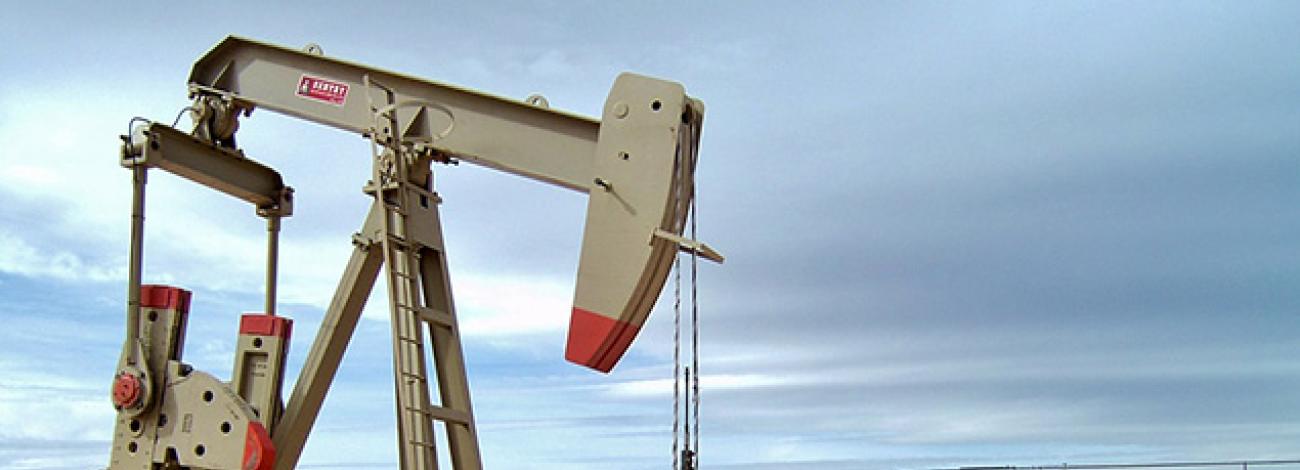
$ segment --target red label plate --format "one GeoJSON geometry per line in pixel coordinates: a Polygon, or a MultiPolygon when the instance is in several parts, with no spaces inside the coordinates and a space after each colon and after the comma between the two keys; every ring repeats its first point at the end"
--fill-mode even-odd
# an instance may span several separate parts
{"type": "Polygon", "coordinates": [[[331,104],[341,106],[345,103],[349,88],[347,84],[326,79],[307,75],[302,75],[297,85],[296,94],[301,97],[325,102],[331,104]]]}

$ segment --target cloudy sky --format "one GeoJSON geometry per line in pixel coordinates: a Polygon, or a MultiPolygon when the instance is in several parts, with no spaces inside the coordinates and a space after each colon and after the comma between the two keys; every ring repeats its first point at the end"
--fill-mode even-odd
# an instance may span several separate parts
{"type": "MultiPolygon", "coordinates": [[[[106,465],[113,414],[106,394],[123,332],[130,182],[117,163],[118,138],[134,115],[168,123],[184,105],[190,63],[229,33],[297,47],[319,42],[326,54],[519,98],[541,91],[554,107],[596,116],[616,73],[629,70],[680,81],[707,106],[698,179],[700,237],[729,256],[727,265],[701,267],[703,330],[702,464],[708,468],[827,469],[1279,458],[1300,458],[1300,94],[1300,6],[1294,2],[855,2],[656,2],[612,6],[602,2],[474,3],[274,2],[141,3],[48,1],[10,6],[0,24],[0,357],[0,468],[88,468],[106,465]]],[[[486,466],[493,468],[667,468],[670,460],[672,313],[661,305],[623,363],[611,375],[596,374],[561,360],[585,203],[581,195],[463,164],[438,169],[444,223],[486,466]]],[[[297,190],[297,207],[283,234],[282,312],[297,320],[290,369],[301,365],[367,205],[368,144],[355,136],[261,111],[244,120],[239,141],[250,156],[278,168],[297,190]]],[[[146,282],[180,285],[195,291],[185,360],[227,378],[239,313],[261,309],[263,226],[248,206],[158,172],[150,181],[146,282]]],[[[371,302],[301,462],[306,467],[393,468],[395,459],[387,319],[381,303],[371,302]]]]}

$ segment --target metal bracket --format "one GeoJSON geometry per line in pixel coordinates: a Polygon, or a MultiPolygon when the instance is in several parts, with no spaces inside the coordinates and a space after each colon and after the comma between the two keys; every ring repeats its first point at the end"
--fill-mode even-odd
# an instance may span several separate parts
{"type": "Polygon", "coordinates": [[[656,228],[652,234],[652,238],[660,238],[674,243],[679,246],[680,251],[695,254],[707,260],[720,264],[725,263],[725,257],[701,241],[688,239],[662,229],[656,228]]]}
{"type": "Polygon", "coordinates": [[[157,167],[237,198],[254,204],[261,216],[291,217],[293,210],[293,189],[285,185],[279,172],[246,157],[242,151],[214,145],[163,124],[149,123],[132,129],[132,136],[124,140],[121,161],[124,167],[143,166],[148,168],[157,167]]]}

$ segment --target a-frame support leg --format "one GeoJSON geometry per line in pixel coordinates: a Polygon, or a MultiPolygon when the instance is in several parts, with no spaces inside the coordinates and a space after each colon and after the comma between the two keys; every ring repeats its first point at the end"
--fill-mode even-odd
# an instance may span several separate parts
{"type": "Polygon", "coordinates": [[[481,469],[481,456],[479,451],[476,426],[473,414],[458,323],[454,307],[444,252],[439,249],[428,249],[420,257],[421,278],[426,305],[441,318],[427,323],[432,341],[434,365],[442,408],[446,409],[453,418],[445,419],[451,460],[456,470],[481,469]]]}
{"type": "Polygon", "coordinates": [[[322,322],[286,407],[283,417],[272,431],[272,439],[277,451],[276,470],[291,470],[295,467],[346,349],[352,337],[364,306],[382,265],[383,253],[372,238],[377,222],[377,209],[372,207],[362,231],[354,240],[354,250],[322,322]]]}

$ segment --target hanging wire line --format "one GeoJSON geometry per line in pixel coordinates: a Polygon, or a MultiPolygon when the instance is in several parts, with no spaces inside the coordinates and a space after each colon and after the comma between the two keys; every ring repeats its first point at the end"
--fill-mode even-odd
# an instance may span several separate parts
{"type": "MultiPolygon", "coordinates": [[[[681,443],[680,439],[681,429],[680,422],[683,407],[681,403],[682,377],[681,354],[682,350],[681,319],[681,284],[682,280],[680,251],[676,251],[674,255],[674,314],[673,339],[674,343],[673,362],[673,401],[672,448],[672,470],[681,470],[683,464],[680,459],[681,453],[681,443]]],[[[683,201],[683,190],[680,181],[682,175],[684,158],[680,152],[676,156],[677,160],[676,165],[678,184],[674,184],[674,206],[680,208],[683,201]]]]}
{"type": "Polygon", "coordinates": [[[680,356],[681,350],[681,312],[680,308],[681,300],[681,269],[680,255],[675,255],[674,268],[675,275],[674,284],[674,336],[673,393],[673,422],[672,429],[673,437],[672,448],[673,470],[679,470],[679,433],[681,378],[680,356]]]}
{"type": "MultiPolygon", "coordinates": [[[[699,367],[700,357],[700,325],[697,282],[698,274],[698,250],[691,250],[691,288],[692,348],[691,383],[692,391],[691,396],[693,400],[691,404],[694,428],[694,441],[691,446],[692,454],[692,468],[698,468],[699,440],[700,436],[699,427],[700,422],[699,415],[700,393],[699,389],[700,371],[699,367]]],[[[690,235],[691,239],[696,240],[696,199],[693,190],[689,201],[690,235]]],[[[692,174],[694,169],[692,164],[692,174]]]]}
{"type": "MultiPolygon", "coordinates": [[[[682,297],[682,258],[680,250],[674,255],[674,328],[673,453],[673,470],[694,470],[698,468],[699,430],[699,399],[700,326],[697,279],[699,254],[697,249],[692,249],[690,255],[690,293],[691,297],[690,314],[690,366],[683,366],[682,356],[683,342],[681,301],[682,297]]],[[[683,221],[683,226],[676,227],[692,239],[696,238],[696,201],[693,180],[696,157],[694,152],[679,152],[677,156],[678,183],[675,194],[675,203],[678,208],[686,211],[688,220],[683,221]],[[689,231],[685,225],[689,222],[689,231]]],[[[692,149],[698,144],[696,130],[691,126],[685,126],[681,135],[682,142],[692,149]]]]}

